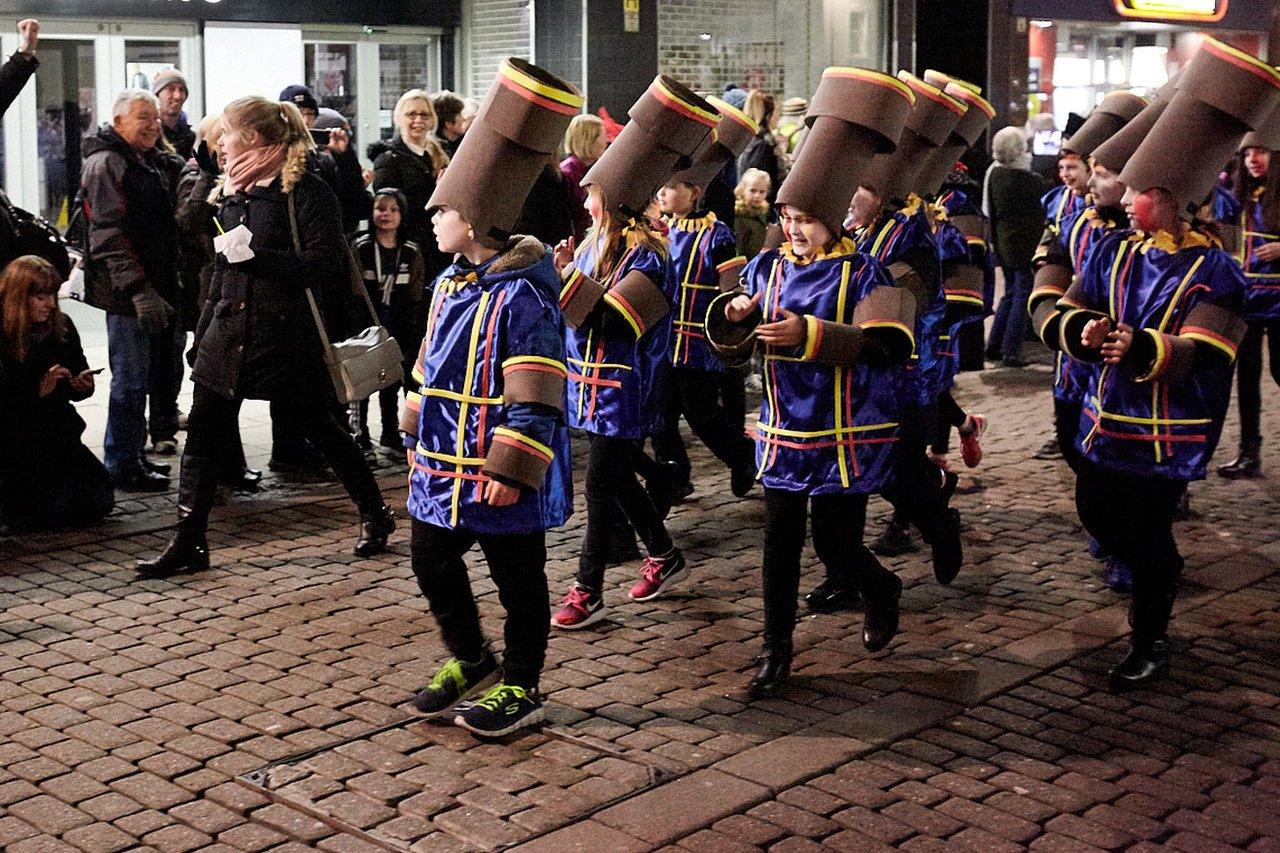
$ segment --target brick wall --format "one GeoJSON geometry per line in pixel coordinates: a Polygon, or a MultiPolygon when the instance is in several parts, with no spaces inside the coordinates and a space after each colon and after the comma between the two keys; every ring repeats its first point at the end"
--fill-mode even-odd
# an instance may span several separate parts
{"type": "Polygon", "coordinates": [[[776,16],[787,13],[787,5],[771,0],[657,0],[659,69],[700,92],[719,93],[727,82],[747,83],[770,92],[786,92],[786,74],[783,43],[776,16]],[[705,32],[711,39],[700,38],[705,32]]]}

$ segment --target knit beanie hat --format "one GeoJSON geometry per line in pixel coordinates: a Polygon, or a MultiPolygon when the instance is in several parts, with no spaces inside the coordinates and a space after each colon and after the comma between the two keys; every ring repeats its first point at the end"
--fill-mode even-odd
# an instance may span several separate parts
{"type": "Polygon", "coordinates": [[[170,67],[158,71],[153,78],[151,90],[153,94],[157,95],[165,88],[170,85],[179,84],[190,90],[185,77],[178,69],[170,67]]]}

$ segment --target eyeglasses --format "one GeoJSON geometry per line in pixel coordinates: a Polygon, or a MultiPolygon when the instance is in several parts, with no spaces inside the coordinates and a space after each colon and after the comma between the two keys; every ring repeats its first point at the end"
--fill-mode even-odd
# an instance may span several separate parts
{"type": "Polygon", "coordinates": [[[430,112],[416,111],[404,113],[405,118],[410,120],[419,119],[426,121],[434,119],[434,115],[430,112]]]}

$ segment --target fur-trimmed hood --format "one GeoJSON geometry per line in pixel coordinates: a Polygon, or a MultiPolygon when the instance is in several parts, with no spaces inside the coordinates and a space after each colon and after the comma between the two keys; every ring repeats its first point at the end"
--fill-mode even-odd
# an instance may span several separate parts
{"type": "Polygon", "coordinates": [[[535,237],[524,235],[513,235],[500,253],[489,267],[489,272],[497,274],[526,269],[538,263],[548,254],[546,246],[535,237]]]}

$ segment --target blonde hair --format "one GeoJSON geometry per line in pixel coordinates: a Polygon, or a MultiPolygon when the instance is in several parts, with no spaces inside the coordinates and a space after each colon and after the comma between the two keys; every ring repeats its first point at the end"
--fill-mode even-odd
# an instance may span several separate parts
{"type": "Polygon", "coordinates": [[[1001,164],[1007,166],[1014,166],[1024,163],[1027,153],[1027,137],[1021,129],[1013,126],[1008,126],[996,132],[992,139],[992,154],[994,159],[1001,164]]]}
{"type": "Polygon", "coordinates": [[[409,103],[418,99],[425,103],[427,112],[431,115],[428,131],[424,141],[424,147],[434,168],[438,171],[446,167],[449,161],[448,155],[440,144],[436,136],[438,120],[431,94],[422,89],[416,88],[405,91],[399,98],[393,112],[393,123],[403,139],[407,125],[404,121],[404,115],[407,111],[409,103]]]}
{"type": "Polygon", "coordinates": [[[629,250],[638,246],[654,252],[664,259],[669,255],[668,240],[652,227],[647,217],[642,216],[625,223],[611,214],[605,194],[598,184],[592,184],[587,187],[588,195],[596,199],[601,215],[599,222],[593,225],[584,238],[582,245],[593,244],[598,248],[595,254],[595,269],[589,273],[593,278],[602,281],[612,275],[629,250]]]}
{"type": "Polygon", "coordinates": [[[564,147],[567,154],[574,156],[586,163],[590,162],[597,144],[605,133],[604,125],[602,119],[597,116],[588,114],[579,114],[572,118],[564,137],[564,147]]]}
{"type": "Polygon", "coordinates": [[[757,180],[763,180],[766,193],[771,189],[771,179],[767,173],[757,168],[749,168],[742,174],[734,191],[735,198],[740,202],[745,202],[745,197],[748,183],[757,180]]]}
{"type": "Polygon", "coordinates": [[[761,127],[773,127],[776,116],[776,99],[771,95],[757,89],[750,92],[746,99],[743,110],[747,115],[761,127]]]}
{"type": "MultiPolygon", "coordinates": [[[[308,153],[314,148],[310,133],[299,110],[293,103],[272,101],[262,96],[246,96],[229,103],[222,114],[223,133],[236,131],[246,143],[252,139],[252,134],[257,132],[262,145],[282,144],[287,148],[281,175],[281,191],[289,194],[306,170],[308,153]]],[[[216,201],[225,185],[225,179],[214,191],[210,201],[216,201]]]]}
{"type": "Polygon", "coordinates": [[[211,153],[215,153],[220,147],[219,143],[223,132],[222,115],[219,113],[205,116],[199,123],[195,132],[195,143],[197,147],[201,142],[205,142],[211,153]]]}

